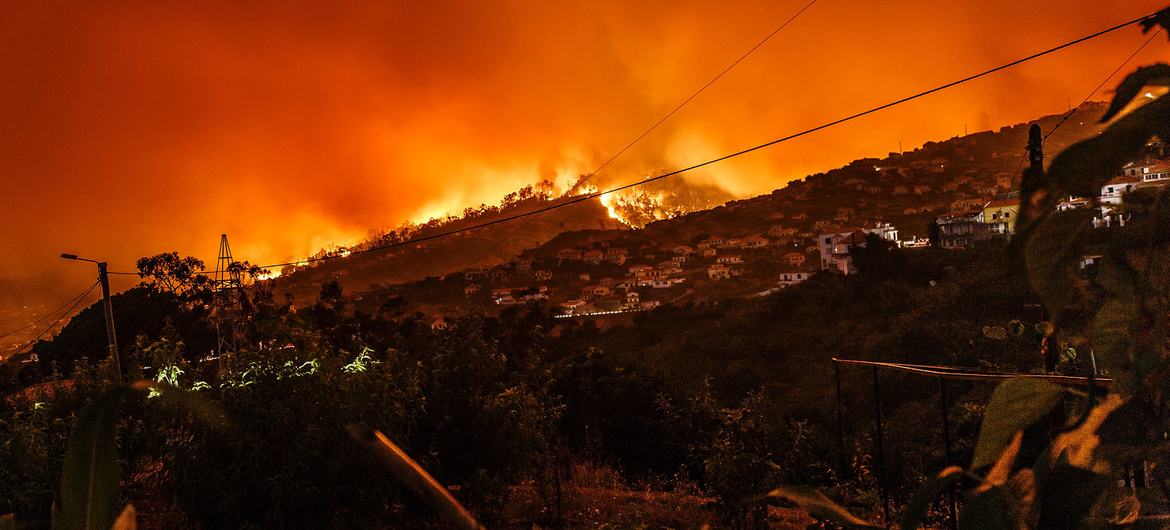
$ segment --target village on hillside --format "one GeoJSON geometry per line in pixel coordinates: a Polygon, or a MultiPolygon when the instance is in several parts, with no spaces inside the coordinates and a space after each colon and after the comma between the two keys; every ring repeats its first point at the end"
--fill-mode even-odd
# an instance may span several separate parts
{"type": "MultiPolygon", "coordinates": [[[[401,299],[442,326],[443,316],[466,310],[497,311],[510,306],[539,303],[550,307],[563,318],[614,315],[652,309],[664,304],[709,301],[733,297],[763,296],[810,279],[815,274],[857,274],[852,252],[875,236],[894,248],[959,250],[1004,245],[1014,234],[1020,206],[1018,195],[1027,123],[928,144],[907,153],[892,153],[885,159],[861,159],[839,169],[793,181],[773,193],[655,222],[640,229],[579,230],[563,233],[508,260],[401,285],[373,286],[357,298],[371,310],[387,299],[401,299]]],[[[1150,142],[1142,158],[1131,162],[1101,189],[1098,197],[1064,197],[1057,208],[1094,208],[1094,227],[1124,226],[1126,216],[1118,209],[1123,195],[1140,187],[1170,184],[1170,169],[1163,141],[1150,142]]],[[[1069,138],[1092,133],[1094,122],[1082,122],[1069,138]]]]}

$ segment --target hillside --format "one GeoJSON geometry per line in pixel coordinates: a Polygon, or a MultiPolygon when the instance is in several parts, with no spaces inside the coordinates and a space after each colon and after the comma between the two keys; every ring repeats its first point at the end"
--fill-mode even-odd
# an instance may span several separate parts
{"type": "MultiPolygon", "coordinates": [[[[555,305],[585,301],[577,312],[620,310],[680,301],[699,301],[760,294],[788,285],[785,274],[812,273],[818,269],[817,235],[844,226],[870,226],[878,222],[891,223],[902,241],[927,237],[929,224],[939,215],[983,204],[995,196],[1018,188],[1029,127],[1037,122],[1045,132],[1053,130],[1064,115],[1050,115],[1028,122],[926,144],[910,151],[856,160],[848,165],[793,181],[769,194],[729,202],[721,206],[651,223],[640,229],[616,229],[596,202],[543,214],[528,222],[460,235],[424,248],[408,248],[388,254],[333,260],[309,274],[299,273],[288,280],[299,301],[313,294],[323,279],[338,278],[349,293],[359,292],[359,307],[372,312],[388,300],[399,297],[416,310],[437,316],[499,310],[502,306],[534,301],[555,305]],[[635,279],[631,266],[669,269],[660,276],[672,282],[635,279]],[[690,255],[677,258],[677,268],[666,263],[680,253],[690,255]],[[718,266],[727,265],[729,277],[723,278],[718,266]],[[638,291],[637,299],[627,298],[629,291],[638,291]],[[758,245],[745,242],[754,235],[758,245]],[[473,259],[486,252],[489,258],[473,259]],[[425,282],[410,281],[430,276],[425,282]]],[[[1106,104],[1091,102],[1063,124],[1046,142],[1047,157],[1102,130],[1097,121],[1106,104]]]]}
{"type": "MultiPolygon", "coordinates": [[[[387,284],[402,284],[470,268],[490,266],[504,262],[525,250],[539,246],[561,233],[588,229],[621,230],[625,226],[610,217],[606,209],[596,201],[585,201],[527,218],[423,242],[318,262],[308,267],[295,268],[273,281],[273,291],[281,300],[291,296],[294,303],[311,301],[315,298],[323,282],[333,280],[340,282],[349,293],[387,284]]],[[[547,202],[533,200],[520,203],[493,215],[479,217],[473,220],[458,220],[438,227],[421,230],[413,234],[413,238],[424,238],[439,232],[457,231],[466,227],[529,211],[573,198],[569,197],[547,202]]]]}

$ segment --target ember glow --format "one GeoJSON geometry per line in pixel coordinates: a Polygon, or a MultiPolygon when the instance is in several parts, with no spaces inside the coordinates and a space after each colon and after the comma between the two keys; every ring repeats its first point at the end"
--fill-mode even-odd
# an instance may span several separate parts
{"type": "MultiPolygon", "coordinates": [[[[174,250],[213,261],[219,233],[229,233],[236,256],[260,264],[303,258],[321,248],[359,241],[369,230],[456,213],[543,179],[563,188],[598,166],[806,3],[796,2],[327,2],[78,3],[49,1],[7,5],[0,24],[0,187],[3,196],[0,279],[14,298],[59,297],[83,288],[91,275],[54,258],[63,250],[108,259],[114,269],[129,270],[139,256],[174,250]]],[[[1037,51],[1163,7],[1153,0],[890,2],[822,1],[592,180],[603,190],[659,170],[677,168],[819,124],[1037,51]]],[[[1136,29],[1124,30],[975,83],[755,154],[687,174],[686,182],[733,198],[767,192],[788,181],[859,158],[989,128],[1066,110],[1119,64],[1145,37],[1136,29]]],[[[1150,46],[1132,65],[1156,61],[1165,46],[1150,46]]],[[[614,215],[636,195],[606,199],[614,215]]]]}

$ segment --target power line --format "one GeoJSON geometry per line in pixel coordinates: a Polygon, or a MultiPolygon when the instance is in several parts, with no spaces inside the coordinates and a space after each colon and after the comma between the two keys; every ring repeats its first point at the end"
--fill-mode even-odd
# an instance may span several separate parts
{"type": "Polygon", "coordinates": [[[1042,142],[1045,141],[1071,117],[1075,113],[1083,106],[1111,79],[1115,76],[1163,31],[1160,27],[1119,65],[1089,93],[1085,97],[1078,105],[1070,110],[1057,124],[1057,125],[1042,138],[1042,142]]]}
{"type": "MultiPolygon", "coordinates": [[[[405,241],[372,247],[351,252],[348,256],[421,243],[464,232],[488,227],[539,214],[667,178],[754,152],[778,144],[798,138],[948,89],[992,74],[1102,36],[1152,17],[1156,12],[1133,19],[1024,57],[909,96],[862,111],[795,133],[677,170],[598,192],[582,195],[526,212],[510,215],[464,228],[442,232],[405,241]]],[[[336,255],[264,265],[260,268],[271,268],[302,265],[335,259],[343,256],[336,255]]],[[[110,274],[138,274],[129,272],[114,272],[110,274]]]]}
{"type": "Polygon", "coordinates": [[[43,314],[35,320],[17,329],[1,334],[0,335],[0,339],[6,338],[45,321],[50,317],[56,314],[66,307],[75,302],[75,301],[89,293],[97,283],[95,280],[95,283],[88,288],[82,294],[78,295],[56,308],[43,314]]]}
{"type": "MultiPolygon", "coordinates": [[[[1160,28],[1146,40],[1091,91],[1084,98],[1077,106],[1069,110],[1061,119],[1041,140],[1041,145],[1058,129],[1074,114],[1082,107],[1111,79],[1115,76],[1164,30],[1160,28]]],[[[1028,157],[1023,156],[1012,175],[1020,176],[1023,165],[1028,157]]]]}
{"type": "MultiPolygon", "coordinates": [[[[818,0],[811,0],[739,57],[657,121],[651,125],[621,149],[606,160],[594,170],[581,179],[572,186],[571,190],[578,189],[609,165],[656,129],[748,57],[815,4],[818,0]]],[[[532,220],[529,219],[520,224],[508,234],[467,263],[463,268],[467,268],[478,262],[515,237],[532,220]]]]}
{"type": "Polygon", "coordinates": [[[100,282],[96,282],[75,299],[73,304],[52,323],[48,326],[40,333],[35,337],[17,348],[11,355],[15,355],[20,353],[26,348],[34,344],[48,333],[69,316],[78,305],[82,303],[87,296],[98,286],[100,282]]]}
{"type": "Polygon", "coordinates": [[[812,0],[791,16],[775,29],[704,85],[684,100],[668,113],[644,131],[627,145],[607,160],[596,169],[575,185],[579,187],[619,157],[703,92],[772,38],[807,10],[815,4],[817,0],[812,0]]]}

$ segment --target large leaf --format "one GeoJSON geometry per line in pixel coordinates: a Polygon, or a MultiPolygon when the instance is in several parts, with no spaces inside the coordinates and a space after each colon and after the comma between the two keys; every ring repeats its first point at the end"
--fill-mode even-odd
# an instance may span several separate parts
{"type": "Polygon", "coordinates": [[[1025,246],[1025,258],[1029,281],[1058,323],[1067,310],[1079,303],[1078,292],[1070,287],[1072,275],[1076,265],[1084,254],[1086,237],[1092,229],[1091,220],[1092,212],[1086,208],[1047,216],[1038,221],[1025,246]]]}
{"type": "Polygon", "coordinates": [[[1053,160],[1048,170],[1048,178],[1057,193],[1088,197],[1097,196],[1105,182],[1114,177],[1119,169],[1138,155],[1152,136],[1162,137],[1170,128],[1167,117],[1170,112],[1170,98],[1161,97],[1140,107],[1117,120],[1102,134],[1073,145],[1063,151],[1053,160]]]}
{"type": "Polygon", "coordinates": [[[801,486],[782,486],[769,492],[766,497],[787,499],[807,510],[814,518],[838,524],[848,528],[875,529],[880,527],[872,525],[852,514],[843,507],[835,503],[819,491],[812,488],[801,486]]]}
{"type": "Polygon", "coordinates": [[[1142,88],[1149,86],[1170,86],[1170,65],[1160,63],[1153,65],[1142,67],[1129,75],[1121,82],[1115,91],[1115,95],[1108,109],[1102,118],[1102,122],[1108,121],[1122,110],[1138,95],[1142,88]]]}
{"type": "Polygon", "coordinates": [[[431,475],[400,448],[379,431],[350,426],[349,431],[352,439],[367,449],[386,466],[398,480],[409,487],[439,513],[444,516],[451,527],[466,530],[480,530],[484,528],[466,508],[460,503],[431,475]]]}
{"type": "Polygon", "coordinates": [[[921,525],[932,502],[953,486],[956,481],[962,477],[962,469],[956,466],[952,466],[945,469],[936,476],[931,478],[922,484],[915,492],[902,517],[901,526],[902,530],[917,530],[921,525]]]}
{"type": "Polygon", "coordinates": [[[1089,470],[1070,466],[1057,466],[1051,472],[1041,493],[1039,527],[1052,529],[1081,528],[1097,500],[1106,490],[1111,481],[1109,477],[1089,470]]]}
{"type": "Polygon", "coordinates": [[[81,410],[68,443],[63,466],[60,497],[60,512],[53,522],[56,530],[110,530],[120,514],[120,472],[116,454],[115,431],[118,409],[123,399],[132,389],[126,386],[120,386],[100,396],[81,410]]]}
{"type": "Polygon", "coordinates": [[[966,501],[959,517],[959,530],[1011,530],[1024,527],[1019,519],[1018,512],[1007,489],[1002,487],[996,487],[971,496],[966,501]]]}
{"type": "Polygon", "coordinates": [[[979,469],[995,463],[1010,445],[1016,434],[1034,424],[1046,415],[1061,401],[1063,390],[1060,386],[1041,380],[1022,378],[1014,378],[1003,382],[995,390],[986,409],[975,451],[972,469],[979,469]]]}

